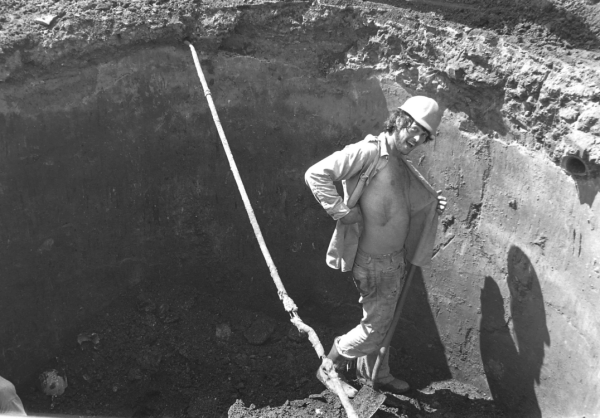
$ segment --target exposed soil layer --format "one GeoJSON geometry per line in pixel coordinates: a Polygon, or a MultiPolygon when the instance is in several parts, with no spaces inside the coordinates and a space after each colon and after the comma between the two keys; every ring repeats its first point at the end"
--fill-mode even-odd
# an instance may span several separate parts
{"type": "MultiPolygon", "coordinates": [[[[39,44],[49,57],[43,58],[33,56],[25,58],[25,63],[47,63],[74,55],[85,65],[85,59],[95,52],[150,41],[167,42],[175,38],[196,35],[207,38],[223,31],[223,36],[227,31],[227,19],[220,21],[222,16],[210,17],[217,10],[230,11],[262,6],[266,2],[257,0],[220,0],[208,2],[192,1],[115,0],[111,1],[83,0],[70,2],[37,0],[33,1],[9,0],[0,5],[0,52],[5,58],[17,49],[34,55],[39,44]],[[196,28],[198,21],[208,25],[205,30],[196,28]],[[210,23],[218,23],[211,28],[210,23]]],[[[336,7],[358,7],[376,12],[382,6],[392,6],[423,21],[442,22],[457,27],[479,28],[489,30],[513,43],[542,56],[551,57],[574,63],[584,60],[600,60],[600,23],[598,2],[578,0],[542,1],[423,1],[418,2],[395,0],[367,2],[347,0],[321,2],[336,7]]],[[[310,5],[312,1],[283,1],[274,3],[293,5],[303,4],[310,5]]],[[[9,60],[9,68],[18,64],[9,60]]]]}
{"type": "MultiPolygon", "coordinates": [[[[305,68],[312,67],[324,75],[360,67],[379,72],[385,67],[408,88],[432,94],[481,96],[482,89],[486,90],[486,107],[501,107],[502,117],[509,120],[513,133],[528,131],[518,141],[537,148],[544,147],[557,164],[566,149],[589,146],[590,138],[570,138],[571,130],[596,133],[600,92],[598,70],[600,21],[600,4],[593,1],[547,1],[457,2],[437,1],[413,2],[395,1],[365,2],[352,0],[279,2],[236,0],[208,2],[182,1],[90,1],[71,2],[10,1],[1,6],[0,59],[4,64],[0,74],[0,81],[21,80],[32,75],[83,67],[110,55],[116,57],[149,42],[163,44],[180,44],[183,39],[193,39],[202,52],[208,54],[221,50],[268,59],[282,59],[305,68]],[[320,45],[319,63],[301,62],[308,57],[300,51],[307,36],[320,45]],[[297,56],[278,52],[268,45],[274,40],[283,41],[297,56]],[[267,29],[272,33],[261,41],[257,35],[267,29]],[[425,64],[427,74],[420,74],[415,67],[425,64]]],[[[454,103],[457,108],[466,112],[481,129],[483,113],[498,117],[487,109],[478,115],[467,105],[454,103]]],[[[499,123],[491,129],[504,136],[506,129],[499,123]]],[[[594,162],[600,152],[595,149],[588,152],[594,162]]]]}
{"type": "Polygon", "coordinates": [[[508,38],[511,42],[521,45],[537,54],[564,58],[568,60],[585,57],[597,60],[598,40],[600,21],[597,15],[597,2],[573,1],[516,1],[512,0],[492,1],[431,1],[409,2],[390,0],[376,2],[402,7],[407,7],[425,13],[429,12],[449,21],[455,22],[476,28],[485,28],[508,38]]]}

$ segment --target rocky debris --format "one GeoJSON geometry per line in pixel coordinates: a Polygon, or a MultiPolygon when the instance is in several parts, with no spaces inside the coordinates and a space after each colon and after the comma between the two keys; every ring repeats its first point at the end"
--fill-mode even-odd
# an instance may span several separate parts
{"type": "MultiPolygon", "coordinates": [[[[241,1],[211,2],[211,8],[191,0],[178,2],[152,2],[145,0],[126,2],[82,1],[70,3],[57,2],[43,10],[54,15],[64,14],[64,18],[52,28],[39,33],[28,27],[26,17],[41,10],[42,4],[35,2],[28,7],[15,0],[6,10],[4,37],[0,36],[0,81],[24,77],[55,62],[66,62],[79,54],[99,54],[135,43],[156,41],[180,43],[185,36],[193,40],[201,51],[209,53],[219,49],[284,61],[320,76],[341,77],[346,71],[368,71],[401,84],[411,91],[436,96],[452,111],[466,114],[467,120],[460,128],[472,135],[490,138],[501,136],[508,142],[515,142],[544,153],[559,165],[571,133],[578,130],[598,136],[598,103],[600,96],[600,71],[594,60],[599,51],[600,22],[587,24],[588,32],[582,33],[582,24],[600,5],[586,5],[579,1],[554,1],[551,7],[540,8],[508,2],[477,4],[477,15],[486,15],[487,23],[471,13],[476,9],[466,3],[452,8],[412,3],[414,10],[383,7],[372,15],[370,5],[352,0],[309,2],[250,2],[264,7],[252,7],[241,1]],[[277,56],[271,44],[275,38],[287,46],[287,55],[277,56]],[[17,35],[22,29],[28,37],[27,48],[21,47],[17,35]],[[507,23],[514,17],[518,23],[511,26],[507,23]],[[266,36],[247,36],[252,31],[266,36]],[[486,8],[493,8],[493,13],[486,13],[486,8]],[[323,49],[316,58],[316,48],[323,49]],[[573,48],[581,43],[583,49],[573,48]]],[[[600,144],[591,144],[585,155],[600,154],[600,144]]]]}
{"type": "Polygon", "coordinates": [[[228,418],[240,418],[247,417],[247,409],[243,401],[239,399],[235,399],[237,400],[232,404],[228,410],[227,414],[228,418]]]}
{"type": "Polygon", "coordinates": [[[96,5],[95,9],[101,11],[106,11],[111,9],[112,7],[112,3],[108,2],[101,2],[96,5]]]}
{"type": "Polygon", "coordinates": [[[57,370],[54,369],[43,372],[39,377],[40,387],[42,392],[46,395],[54,397],[62,395],[65,391],[68,386],[67,377],[61,374],[57,370]]]}
{"type": "MultiPolygon", "coordinates": [[[[355,46],[347,50],[345,59],[326,71],[331,76],[348,71],[370,71],[399,84],[412,91],[438,98],[453,112],[465,114],[468,118],[460,125],[461,130],[483,138],[503,136],[505,141],[514,142],[544,153],[558,165],[563,155],[562,150],[568,137],[578,129],[595,132],[597,121],[596,106],[600,96],[600,69],[597,65],[581,60],[575,62],[554,51],[539,51],[540,55],[534,54],[509,39],[485,30],[457,26],[448,22],[439,22],[414,18],[407,13],[392,22],[386,17],[370,19],[355,16],[350,25],[372,31],[367,40],[355,39],[355,46]]],[[[586,150],[587,155],[600,152],[600,144],[589,143],[591,148],[586,150]]],[[[334,18],[330,18],[330,27],[335,26],[334,18]]]]}
{"type": "Polygon", "coordinates": [[[576,121],[580,114],[578,110],[568,107],[566,108],[561,108],[558,113],[560,118],[564,120],[567,123],[572,123],[576,121]]]}
{"type": "Polygon", "coordinates": [[[326,391],[318,394],[313,394],[309,395],[309,399],[313,399],[318,400],[325,402],[327,398],[326,397],[325,395],[326,391]]]}
{"type": "Polygon", "coordinates": [[[59,16],[57,15],[45,15],[34,19],[34,23],[35,22],[44,26],[49,27],[53,25],[53,24],[59,16]]]}
{"type": "Polygon", "coordinates": [[[600,142],[600,106],[594,105],[587,109],[582,112],[577,119],[576,128],[577,129],[584,132],[588,132],[598,136],[600,142]]]}
{"type": "Polygon", "coordinates": [[[85,343],[91,343],[91,345],[94,349],[98,349],[98,346],[100,342],[100,338],[98,334],[93,332],[91,333],[80,333],[77,338],[77,342],[81,349],[82,351],[84,348],[85,343]]]}
{"type": "Polygon", "coordinates": [[[217,339],[224,341],[228,341],[231,337],[232,336],[232,332],[231,328],[228,324],[224,323],[225,324],[218,324],[216,327],[216,335],[217,339]]]}
{"type": "Polygon", "coordinates": [[[252,324],[244,333],[245,337],[250,344],[257,345],[261,345],[265,343],[270,337],[273,333],[275,329],[276,324],[274,320],[270,318],[263,316],[259,316],[252,324]]]}

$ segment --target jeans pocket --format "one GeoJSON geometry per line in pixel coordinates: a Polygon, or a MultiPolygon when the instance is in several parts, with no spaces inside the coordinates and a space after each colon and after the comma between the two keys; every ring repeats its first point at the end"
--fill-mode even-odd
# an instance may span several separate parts
{"type": "Polygon", "coordinates": [[[357,264],[354,264],[352,272],[353,280],[356,287],[362,297],[364,297],[370,294],[375,290],[369,272],[369,270],[357,264]]]}
{"type": "Polygon", "coordinates": [[[382,275],[389,277],[397,277],[398,275],[403,276],[405,271],[405,261],[403,257],[398,257],[392,260],[386,267],[382,268],[382,275]]]}
{"type": "Polygon", "coordinates": [[[401,289],[405,271],[405,264],[403,259],[394,261],[386,268],[381,271],[381,278],[379,286],[379,290],[381,295],[387,298],[390,297],[395,298],[400,290],[401,289]]]}

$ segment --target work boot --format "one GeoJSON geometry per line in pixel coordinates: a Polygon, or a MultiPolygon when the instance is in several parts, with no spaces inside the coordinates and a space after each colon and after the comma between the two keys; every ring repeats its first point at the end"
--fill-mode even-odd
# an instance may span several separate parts
{"type": "Polygon", "coordinates": [[[382,384],[377,382],[375,386],[378,390],[385,392],[389,392],[395,394],[402,394],[407,392],[411,389],[408,383],[399,379],[395,378],[390,382],[382,384]]]}
{"type": "Polygon", "coordinates": [[[338,352],[334,341],[334,343],[327,357],[327,359],[331,360],[332,366],[325,359],[317,371],[316,376],[328,389],[334,393],[336,393],[332,380],[332,377],[328,376],[331,374],[331,369],[334,369],[340,382],[342,388],[348,398],[353,398],[358,391],[348,383],[346,378],[341,372],[351,359],[346,358],[338,352]]]}

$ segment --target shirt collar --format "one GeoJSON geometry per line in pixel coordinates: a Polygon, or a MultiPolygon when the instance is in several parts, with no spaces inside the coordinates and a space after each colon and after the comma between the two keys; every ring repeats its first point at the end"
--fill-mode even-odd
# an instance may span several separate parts
{"type": "Polygon", "coordinates": [[[377,137],[377,139],[380,143],[380,158],[382,157],[386,159],[389,159],[389,155],[388,146],[386,138],[386,134],[387,133],[383,132],[377,137]]]}

